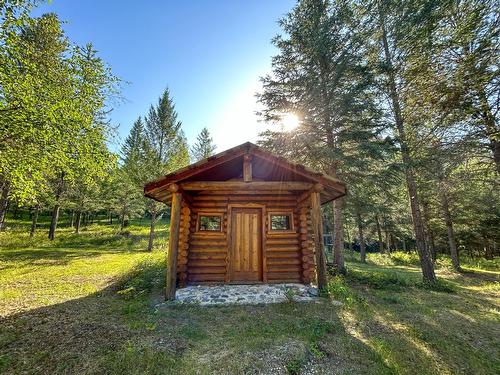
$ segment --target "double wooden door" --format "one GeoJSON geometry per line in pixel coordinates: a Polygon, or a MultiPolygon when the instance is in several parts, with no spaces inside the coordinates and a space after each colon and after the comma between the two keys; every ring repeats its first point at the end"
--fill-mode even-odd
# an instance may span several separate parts
{"type": "Polygon", "coordinates": [[[230,281],[235,282],[255,282],[262,281],[262,213],[261,209],[251,208],[233,208],[231,211],[231,243],[230,266],[230,281]]]}

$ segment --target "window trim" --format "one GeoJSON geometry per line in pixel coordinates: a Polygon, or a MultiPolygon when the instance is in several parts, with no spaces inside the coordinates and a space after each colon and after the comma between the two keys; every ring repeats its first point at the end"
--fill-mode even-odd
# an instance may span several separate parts
{"type": "Polygon", "coordinates": [[[203,212],[199,212],[197,215],[196,228],[196,232],[207,234],[213,234],[222,233],[223,231],[223,214],[221,213],[203,212]],[[202,216],[207,217],[219,217],[220,221],[220,226],[218,230],[202,230],[200,229],[201,219],[202,216]]]}
{"type": "Polygon", "coordinates": [[[274,233],[293,233],[295,232],[294,219],[294,215],[293,211],[289,210],[291,211],[274,211],[268,212],[268,230],[271,234],[274,233]],[[290,218],[290,229],[272,229],[272,219],[271,221],[272,216],[289,216],[290,218]]]}

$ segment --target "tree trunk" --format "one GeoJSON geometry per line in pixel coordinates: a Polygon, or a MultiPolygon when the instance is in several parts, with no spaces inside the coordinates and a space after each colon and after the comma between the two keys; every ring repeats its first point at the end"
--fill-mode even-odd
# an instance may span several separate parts
{"type": "Polygon", "coordinates": [[[437,258],[437,249],[435,245],[435,238],[433,230],[430,230],[429,236],[430,242],[430,248],[432,260],[435,264],[435,262],[437,258]]]}
{"type": "Polygon", "coordinates": [[[12,215],[14,219],[19,219],[19,206],[17,203],[14,207],[12,215]]]}
{"type": "Polygon", "coordinates": [[[360,214],[358,211],[357,216],[357,218],[358,232],[360,244],[360,259],[362,263],[366,263],[366,247],[364,238],[363,227],[362,219],[360,214]]]}
{"type": "Polygon", "coordinates": [[[121,232],[124,228],[125,224],[125,214],[123,214],[121,215],[120,226],[120,227],[121,232]]]}
{"type": "Polygon", "coordinates": [[[154,235],[156,219],[156,207],[153,207],[151,211],[151,216],[150,231],[149,236],[148,251],[152,251],[153,249],[154,235]]]}
{"type": "Polygon", "coordinates": [[[55,233],[57,225],[59,214],[60,208],[60,204],[58,203],[57,202],[53,209],[49,231],[48,237],[50,240],[54,240],[55,236],[55,233]]]}
{"type": "Polygon", "coordinates": [[[318,289],[324,289],[327,284],[327,278],[326,259],[324,251],[323,226],[321,211],[320,191],[313,191],[311,194],[311,220],[314,239],[314,243],[316,266],[318,289]]]}
{"type": "Polygon", "coordinates": [[[81,221],[82,216],[82,212],[79,210],[78,209],[76,216],[75,229],[75,233],[78,234],[80,233],[81,221]]]}
{"type": "Polygon", "coordinates": [[[456,271],[460,271],[460,265],[458,249],[457,249],[454,232],[453,226],[453,222],[451,218],[451,214],[449,208],[448,197],[445,190],[443,186],[441,186],[440,189],[441,204],[445,223],[447,230],[449,249],[453,267],[456,271]]]}
{"type": "Polygon", "coordinates": [[[334,225],[334,232],[333,261],[334,267],[337,273],[342,274],[346,273],[343,256],[344,241],[343,230],[343,222],[342,211],[344,202],[344,198],[339,198],[333,201],[334,225]]]}
{"type": "Polygon", "coordinates": [[[434,239],[434,234],[430,226],[430,221],[428,209],[428,203],[426,202],[422,204],[422,206],[423,220],[425,232],[426,243],[431,255],[432,261],[434,263],[436,259],[436,251],[434,239]]]}
{"type": "Polygon", "coordinates": [[[353,251],[353,247],[352,240],[350,237],[349,231],[350,230],[344,229],[345,232],[347,237],[348,244],[348,248],[351,253],[353,251]]]}
{"type": "Polygon", "coordinates": [[[484,237],[484,245],[485,259],[489,260],[493,260],[493,254],[492,249],[489,243],[488,238],[484,237]]]}
{"type": "Polygon", "coordinates": [[[478,89],[478,94],[480,103],[481,111],[481,118],[483,119],[486,130],[487,136],[490,143],[489,146],[492,152],[496,168],[497,173],[500,174],[500,141],[498,137],[500,130],[495,122],[495,117],[490,106],[489,102],[484,89],[482,85],[478,89]]]}
{"type": "Polygon", "coordinates": [[[8,197],[10,189],[10,183],[5,181],[3,184],[0,197],[0,230],[4,229],[5,218],[8,206],[8,197]]]}
{"type": "Polygon", "coordinates": [[[380,223],[378,215],[375,216],[376,228],[378,237],[379,251],[380,253],[384,253],[385,252],[382,237],[380,223]]]}
{"type": "Polygon", "coordinates": [[[405,170],[405,174],[414,228],[418,253],[420,261],[424,281],[430,283],[436,283],[436,278],[434,268],[428,249],[425,243],[424,231],[419,204],[419,199],[414,174],[410,152],[408,147],[401,109],[399,96],[396,84],[396,80],[388,43],[383,14],[380,12],[380,22],[382,41],[385,57],[385,61],[388,73],[387,73],[389,92],[393,109],[396,127],[398,133],[402,159],[405,170]]]}
{"type": "Polygon", "coordinates": [[[112,215],[112,211],[110,209],[109,211],[109,215],[108,213],[109,220],[109,224],[112,225],[113,223],[112,215]]]}
{"type": "Polygon", "coordinates": [[[33,237],[35,233],[37,225],[38,216],[39,212],[39,208],[37,207],[35,207],[33,211],[32,218],[32,223],[30,231],[30,237],[33,237]]]}
{"type": "Polygon", "coordinates": [[[406,243],[404,236],[402,238],[402,243],[403,251],[406,252],[407,252],[406,243]]]}
{"type": "Polygon", "coordinates": [[[72,210],[71,215],[70,224],[70,228],[73,228],[74,226],[74,222],[75,214],[74,210],[72,210]]]}
{"type": "Polygon", "coordinates": [[[53,241],[55,237],[55,233],[58,221],[60,208],[60,199],[62,194],[64,190],[65,178],[65,172],[61,172],[60,175],[55,195],[56,201],[52,214],[50,227],[49,229],[48,238],[53,241]]]}
{"type": "Polygon", "coordinates": [[[389,234],[390,236],[390,240],[392,245],[392,249],[393,247],[394,251],[395,251],[399,250],[397,248],[397,242],[396,242],[394,234],[391,231],[389,234]]]}
{"type": "Polygon", "coordinates": [[[383,231],[385,232],[386,246],[386,253],[390,255],[392,250],[391,245],[391,243],[389,237],[389,231],[387,230],[383,231]]]}

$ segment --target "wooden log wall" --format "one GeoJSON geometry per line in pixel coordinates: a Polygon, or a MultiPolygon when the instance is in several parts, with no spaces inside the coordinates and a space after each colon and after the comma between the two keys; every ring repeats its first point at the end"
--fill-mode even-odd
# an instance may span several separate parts
{"type": "Polygon", "coordinates": [[[310,283],[314,280],[315,276],[315,267],[314,248],[314,244],[312,238],[312,225],[309,206],[303,204],[298,210],[300,213],[299,220],[300,234],[302,261],[302,275],[304,283],[310,283]]]}
{"type": "Polygon", "coordinates": [[[190,229],[190,223],[191,211],[187,203],[184,200],[182,203],[179,233],[179,248],[177,260],[177,265],[178,283],[180,287],[185,287],[187,280],[187,269],[189,249],[190,229]]]}
{"type": "Polygon", "coordinates": [[[227,204],[213,196],[203,196],[200,200],[200,196],[195,196],[192,201],[190,223],[190,232],[189,249],[187,267],[187,281],[191,283],[204,282],[224,282],[226,274],[227,250],[227,204]],[[222,214],[222,231],[213,233],[201,232],[197,232],[197,221],[199,213],[222,214]]]}
{"type": "MultiPolygon", "coordinates": [[[[233,194],[215,192],[211,193],[202,193],[193,197],[191,207],[189,249],[187,253],[187,262],[185,279],[187,283],[206,282],[225,282],[229,273],[228,242],[227,230],[228,226],[228,205],[243,206],[249,203],[264,205],[263,219],[265,223],[264,237],[265,257],[266,261],[263,268],[264,280],[271,283],[276,282],[301,282],[310,280],[310,264],[308,259],[306,264],[303,260],[304,255],[309,254],[303,250],[300,234],[300,211],[297,207],[297,195],[290,193],[280,194],[256,194],[244,192],[233,194]],[[289,212],[293,212],[294,232],[269,232],[269,212],[289,212]],[[217,214],[222,214],[222,231],[211,233],[196,231],[198,213],[217,214]],[[307,266],[307,271],[302,267],[307,266]]],[[[181,272],[180,277],[184,277],[181,272]]]]}
{"type": "Polygon", "coordinates": [[[170,230],[170,234],[168,254],[167,267],[166,283],[165,296],[167,300],[171,300],[175,299],[175,295],[177,280],[177,260],[179,249],[180,222],[181,216],[182,203],[183,201],[182,194],[175,190],[172,194],[170,230]]]}
{"type": "Polygon", "coordinates": [[[297,196],[291,196],[289,201],[284,201],[279,203],[271,200],[266,204],[267,212],[265,216],[266,224],[265,240],[266,248],[267,274],[267,280],[269,283],[288,282],[302,282],[302,271],[301,248],[299,238],[299,218],[297,208],[297,196]],[[279,232],[269,231],[269,217],[268,212],[290,211],[291,210],[293,214],[293,232],[279,232]]]}

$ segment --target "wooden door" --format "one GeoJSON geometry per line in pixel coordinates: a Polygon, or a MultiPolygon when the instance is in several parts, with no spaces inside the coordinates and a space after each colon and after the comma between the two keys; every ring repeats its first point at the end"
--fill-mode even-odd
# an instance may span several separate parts
{"type": "Polygon", "coordinates": [[[237,282],[251,282],[262,281],[262,216],[261,209],[249,208],[233,208],[231,212],[231,236],[230,281],[237,282]]]}

